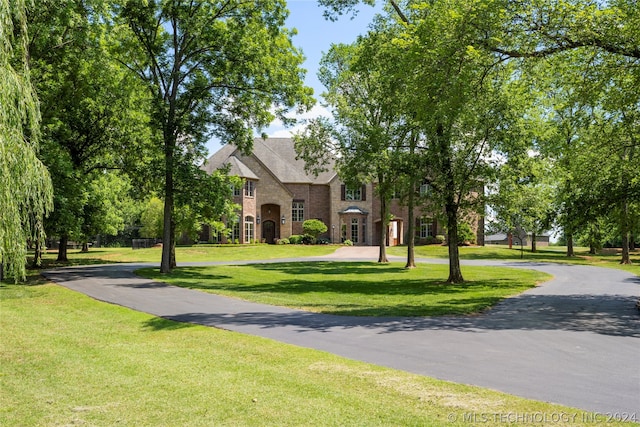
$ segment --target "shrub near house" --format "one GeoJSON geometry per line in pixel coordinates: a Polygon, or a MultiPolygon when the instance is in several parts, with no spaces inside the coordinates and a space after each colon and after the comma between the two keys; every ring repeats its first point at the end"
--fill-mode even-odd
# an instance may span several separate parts
{"type": "Polygon", "coordinates": [[[317,219],[311,219],[303,222],[303,231],[305,235],[303,238],[303,242],[307,244],[315,244],[317,240],[319,235],[327,232],[328,228],[323,222],[317,219]],[[306,240],[305,237],[309,237],[306,240]]]}

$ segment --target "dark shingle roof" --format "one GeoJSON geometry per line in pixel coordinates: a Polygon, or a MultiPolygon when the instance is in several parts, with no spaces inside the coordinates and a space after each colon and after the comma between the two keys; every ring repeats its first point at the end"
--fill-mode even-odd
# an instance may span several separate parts
{"type": "MultiPolygon", "coordinates": [[[[266,139],[255,138],[252,155],[282,183],[309,184],[328,184],[336,175],[332,164],[328,165],[329,171],[321,173],[318,177],[306,173],[304,169],[305,161],[297,160],[293,140],[289,138],[270,138],[266,139]]],[[[233,145],[226,145],[210,157],[202,168],[209,173],[227,164],[231,165],[230,175],[239,176],[243,178],[258,179],[257,175],[241,160],[246,157],[233,145]]]]}

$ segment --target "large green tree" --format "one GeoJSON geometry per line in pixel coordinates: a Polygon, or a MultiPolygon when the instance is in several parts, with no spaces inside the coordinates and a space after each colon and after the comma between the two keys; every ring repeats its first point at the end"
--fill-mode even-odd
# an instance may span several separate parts
{"type": "MultiPolygon", "coordinates": [[[[422,166],[423,181],[412,185],[422,184],[430,186],[432,198],[444,207],[448,235],[450,268],[448,282],[453,283],[463,282],[457,245],[458,223],[472,203],[482,197],[482,183],[490,170],[488,160],[494,147],[499,143],[505,122],[505,99],[501,85],[513,76],[511,72],[494,52],[484,47],[483,42],[487,34],[494,36],[503,12],[498,2],[462,1],[436,2],[391,2],[386,19],[397,23],[391,26],[395,31],[387,52],[389,62],[394,61],[397,65],[390,78],[401,83],[402,98],[401,111],[417,129],[410,139],[408,150],[412,155],[410,162],[422,166]]],[[[329,15],[353,10],[358,1],[321,1],[328,9],[329,15]]]]}
{"type": "Polygon", "coordinates": [[[495,193],[491,195],[491,204],[495,216],[492,228],[496,231],[503,231],[511,233],[525,232],[531,235],[531,251],[536,253],[536,236],[550,229],[554,219],[553,198],[555,191],[555,178],[552,171],[552,163],[536,155],[529,154],[519,157],[512,156],[500,169],[495,193]]]}
{"type": "Polygon", "coordinates": [[[0,0],[0,204],[2,211],[0,218],[0,280],[5,270],[7,275],[17,281],[25,276],[25,262],[27,241],[41,241],[44,237],[42,217],[52,208],[52,187],[48,171],[38,158],[38,143],[40,132],[40,117],[38,101],[31,84],[26,45],[29,38],[27,30],[24,0],[0,0]]]}
{"type": "MultiPolygon", "coordinates": [[[[425,34],[437,34],[435,38],[421,45],[425,48],[416,51],[416,57],[428,62],[450,47],[450,56],[441,58],[435,68],[423,65],[405,67],[420,77],[424,90],[411,91],[410,95],[418,94],[416,106],[423,100],[433,129],[442,129],[434,135],[423,129],[430,153],[437,153],[436,169],[446,170],[450,157],[445,144],[432,144],[447,139],[447,122],[454,123],[459,112],[473,111],[461,106],[473,87],[464,84],[464,73],[473,70],[470,60],[458,68],[450,66],[466,55],[469,60],[476,52],[494,59],[494,65],[505,64],[519,67],[510,77],[511,82],[523,80],[534,69],[539,82],[528,82],[539,99],[525,99],[534,109],[549,120],[543,126],[546,132],[531,136],[527,143],[531,151],[540,153],[552,162],[557,181],[555,203],[559,215],[557,219],[568,239],[567,255],[573,255],[573,235],[588,226],[596,232],[594,225],[606,218],[615,217],[623,248],[621,261],[626,263],[637,216],[637,170],[638,124],[637,111],[640,104],[640,15],[636,0],[612,0],[595,2],[590,0],[539,0],[524,2],[496,0],[479,3],[469,2],[462,8],[456,2],[398,1],[390,0],[385,3],[406,26],[408,38],[399,38],[407,45],[417,46],[416,28],[430,28],[425,34]],[[439,28],[429,22],[436,16],[446,25],[439,28]],[[447,78],[440,78],[440,70],[448,70],[447,78]],[[465,22],[466,26],[456,26],[455,22],[465,22]]],[[[373,4],[374,0],[319,0],[331,20],[344,13],[356,13],[360,3],[373,4]]],[[[500,125],[501,131],[510,128],[510,142],[504,138],[500,154],[508,159],[522,155],[522,138],[514,134],[512,121],[508,128],[500,125]]],[[[481,77],[484,82],[493,80],[492,72],[488,72],[481,77]]],[[[466,137],[479,134],[467,128],[466,137]]],[[[535,193],[526,197],[535,205],[535,193]]],[[[479,81],[470,73],[468,82],[479,81]]],[[[492,70],[479,62],[480,69],[492,70]]],[[[482,96],[489,86],[483,83],[482,96]]],[[[461,129],[456,123],[451,129],[461,129]]]]}
{"type": "Polygon", "coordinates": [[[32,34],[28,46],[34,84],[41,100],[43,132],[41,158],[52,172],[55,212],[47,221],[47,232],[60,238],[58,260],[66,261],[67,239],[86,240],[88,231],[95,228],[96,221],[91,211],[98,208],[92,204],[98,196],[90,192],[97,188],[91,184],[108,170],[117,169],[136,170],[149,157],[143,145],[147,134],[145,102],[136,80],[118,63],[111,58],[107,48],[110,43],[116,43],[110,22],[110,3],[105,0],[43,0],[29,10],[28,18],[32,34]]]}
{"type": "Polygon", "coordinates": [[[299,154],[312,169],[317,165],[332,161],[345,184],[356,187],[365,182],[374,182],[374,190],[380,201],[380,212],[381,226],[378,262],[387,263],[386,248],[387,229],[390,219],[389,204],[401,174],[399,167],[399,154],[411,136],[410,127],[407,123],[401,82],[398,78],[401,72],[393,55],[395,51],[389,44],[393,34],[384,29],[382,21],[377,28],[351,45],[334,45],[322,60],[319,78],[328,90],[323,95],[333,114],[333,121],[317,120],[310,124],[305,134],[297,136],[296,148],[299,154]]]}
{"type": "Polygon", "coordinates": [[[122,45],[121,60],[146,86],[152,100],[152,123],[158,134],[157,141],[164,154],[162,169],[164,177],[164,229],[161,271],[167,274],[175,262],[173,248],[173,212],[176,194],[176,168],[185,161],[183,153],[199,153],[203,158],[205,141],[212,133],[224,142],[231,142],[248,151],[251,147],[254,128],[266,127],[276,115],[289,124],[283,113],[297,105],[306,109],[311,103],[311,90],[303,87],[302,53],[292,46],[293,31],[284,28],[287,11],[283,0],[244,1],[126,0],[118,13],[131,32],[129,42],[122,45]]]}
{"type": "Polygon", "coordinates": [[[78,237],[82,245],[82,251],[86,253],[89,249],[88,243],[98,236],[103,235],[114,236],[124,230],[126,224],[130,222],[136,210],[136,202],[133,198],[131,182],[126,175],[117,171],[106,171],[97,175],[84,190],[87,195],[87,200],[82,213],[82,223],[78,237]]]}
{"type": "Polygon", "coordinates": [[[397,47],[405,52],[403,65],[411,80],[405,95],[420,130],[420,156],[425,167],[425,182],[433,190],[432,197],[444,207],[449,249],[449,283],[458,283],[464,280],[461,272],[457,245],[458,223],[467,210],[483,196],[482,183],[491,173],[490,161],[492,152],[502,141],[508,118],[508,109],[503,86],[512,76],[511,69],[478,43],[485,33],[493,30],[494,21],[501,11],[492,4],[478,1],[453,1],[445,3],[423,3],[420,8],[409,9],[403,19],[407,25],[396,41],[397,47]]]}
{"type": "Polygon", "coordinates": [[[603,50],[596,45],[559,52],[536,65],[538,78],[537,86],[546,93],[540,103],[547,113],[549,128],[554,130],[538,145],[541,152],[553,161],[558,180],[558,190],[555,202],[558,209],[558,223],[563,228],[567,243],[567,256],[573,256],[573,238],[576,233],[584,234],[590,229],[592,247],[598,246],[595,238],[598,233],[597,225],[604,218],[611,218],[611,213],[615,211],[618,218],[617,225],[623,243],[622,262],[629,263],[628,246],[625,242],[630,239],[632,219],[637,215],[634,202],[638,193],[637,181],[638,113],[640,106],[638,91],[640,85],[638,60],[603,50]],[[556,73],[550,73],[551,67],[556,73]]]}

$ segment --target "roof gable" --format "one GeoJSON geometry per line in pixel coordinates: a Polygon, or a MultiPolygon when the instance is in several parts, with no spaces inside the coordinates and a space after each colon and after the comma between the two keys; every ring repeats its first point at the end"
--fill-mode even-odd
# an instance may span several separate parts
{"type": "Polygon", "coordinates": [[[297,156],[293,139],[291,138],[267,138],[269,139],[256,138],[254,141],[254,154],[282,183],[328,184],[336,174],[333,168],[333,164],[328,165],[329,171],[321,173],[317,177],[305,171],[305,162],[296,158],[297,156]]]}
{"type": "Polygon", "coordinates": [[[315,176],[305,171],[305,161],[296,159],[296,154],[293,138],[255,138],[252,153],[248,156],[243,155],[235,146],[228,144],[224,146],[210,157],[201,168],[210,174],[215,170],[219,169],[228,164],[230,165],[230,175],[251,179],[259,179],[258,175],[241,160],[246,157],[253,157],[258,161],[281,183],[296,184],[328,184],[335,178],[336,173],[333,169],[333,164],[327,165],[328,171],[315,176]]]}

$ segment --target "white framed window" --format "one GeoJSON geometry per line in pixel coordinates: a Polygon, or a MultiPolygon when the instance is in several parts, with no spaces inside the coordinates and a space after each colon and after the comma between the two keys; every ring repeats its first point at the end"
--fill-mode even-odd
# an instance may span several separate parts
{"type": "Polygon", "coordinates": [[[419,192],[420,196],[427,196],[432,194],[432,188],[429,183],[424,183],[420,185],[420,187],[419,192]]]}
{"type": "Polygon", "coordinates": [[[247,243],[252,243],[254,239],[254,218],[251,216],[246,216],[244,219],[244,226],[245,236],[244,242],[247,243]]]}
{"type": "Polygon", "coordinates": [[[433,221],[431,218],[423,217],[420,220],[419,237],[421,238],[425,238],[432,237],[433,235],[433,221]]]}
{"type": "Polygon", "coordinates": [[[359,219],[357,218],[352,218],[351,221],[351,240],[354,244],[359,242],[359,219]]]}
{"type": "Polygon", "coordinates": [[[233,192],[233,196],[240,196],[242,195],[241,190],[242,192],[242,189],[236,186],[232,185],[231,187],[233,192]]]}
{"type": "Polygon", "coordinates": [[[361,187],[353,188],[346,187],[345,190],[345,200],[359,201],[362,200],[362,189],[361,187]]]}
{"type": "Polygon", "coordinates": [[[293,202],[292,207],[292,221],[295,222],[303,222],[304,220],[304,202],[293,202]]]}
{"type": "Polygon", "coordinates": [[[244,189],[244,193],[245,197],[254,197],[255,195],[255,182],[253,181],[247,180],[245,183],[244,189]]]}
{"type": "Polygon", "coordinates": [[[227,224],[228,228],[231,228],[232,231],[230,236],[231,240],[232,243],[236,243],[239,242],[240,238],[240,224],[238,220],[236,220],[231,224],[227,224]]]}

